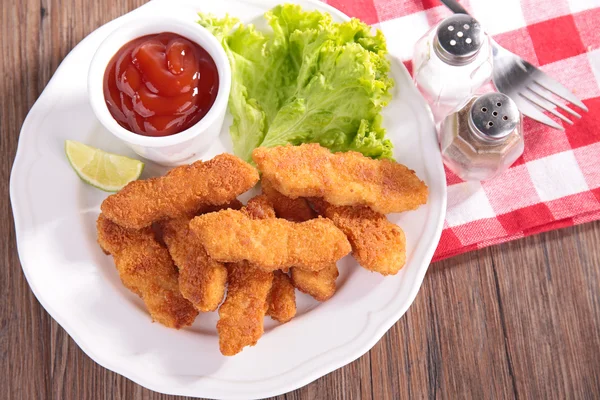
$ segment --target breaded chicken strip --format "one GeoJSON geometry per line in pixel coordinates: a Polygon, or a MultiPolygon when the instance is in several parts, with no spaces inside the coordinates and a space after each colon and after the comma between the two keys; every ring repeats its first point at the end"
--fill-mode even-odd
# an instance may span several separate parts
{"type": "Polygon", "coordinates": [[[394,275],[406,264],[406,241],[404,232],[400,227],[388,221],[385,215],[376,212],[365,206],[358,206],[354,207],[348,206],[341,207],[332,205],[319,199],[311,199],[312,204],[319,213],[333,221],[335,225],[345,233],[352,247],[352,253],[360,265],[369,270],[385,275],[394,275]]]}
{"type": "Polygon", "coordinates": [[[220,350],[223,355],[230,356],[237,354],[246,346],[254,346],[262,335],[264,331],[264,318],[267,310],[266,303],[273,282],[273,273],[252,267],[245,262],[228,264],[228,287],[226,299],[219,308],[219,321],[217,322],[220,350]]]}
{"type": "Polygon", "coordinates": [[[220,205],[230,202],[240,194],[252,188],[257,182],[259,178],[257,171],[249,164],[230,154],[222,154],[206,162],[198,161],[192,164],[175,168],[162,177],[133,181],[119,192],[106,198],[101,206],[102,211],[106,218],[124,227],[138,229],[148,226],[153,222],[168,218],[179,218],[193,215],[204,205],[220,205]]]}
{"type": "Polygon", "coordinates": [[[296,288],[305,293],[308,294],[318,301],[325,301],[332,297],[336,290],[336,280],[339,275],[338,268],[334,262],[325,268],[319,271],[306,271],[296,268],[291,268],[291,277],[292,283],[296,288]]]}
{"type": "Polygon", "coordinates": [[[303,222],[315,218],[317,215],[311,207],[306,199],[300,198],[292,199],[283,195],[273,188],[273,186],[268,179],[261,179],[261,185],[263,193],[267,196],[272,203],[276,213],[277,217],[296,222],[303,222]]]}
{"type": "Polygon", "coordinates": [[[276,216],[274,208],[271,201],[264,195],[259,195],[250,199],[245,207],[242,208],[241,212],[249,218],[255,220],[270,219],[274,219],[276,216]]]}
{"type": "MultiPolygon", "coordinates": [[[[267,300],[272,287],[273,279],[273,273],[250,266],[246,261],[227,265],[229,275],[227,295],[226,299],[219,309],[219,320],[217,324],[221,354],[229,356],[237,354],[246,346],[251,346],[255,345],[264,332],[264,318],[268,308],[267,300]]],[[[256,219],[269,218],[274,218],[275,214],[272,206],[265,196],[259,196],[250,200],[242,212],[247,217],[256,219]]]]}
{"type": "MultiPolygon", "coordinates": [[[[339,275],[338,269],[336,263],[332,263],[320,271],[307,271],[300,269],[294,267],[290,268],[292,284],[301,291],[310,295],[318,301],[324,301],[330,298],[336,292],[336,280],[339,275]]],[[[261,182],[263,192],[269,197],[276,211],[278,217],[298,222],[302,222],[313,218],[317,215],[305,198],[292,199],[285,196],[274,189],[268,180],[264,179],[261,182]]]]}
{"type": "MultiPolygon", "coordinates": [[[[288,275],[281,271],[274,271],[273,284],[267,300],[267,315],[280,322],[285,323],[292,319],[296,313],[295,290],[288,275]]],[[[243,212],[253,219],[257,219],[276,218],[273,202],[264,194],[255,197],[251,199],[243,210],[243,212]]]]}
{"type": "Polygon", "coordinates": [[[317,271],[338,260],[350,252],[351,248],[346,236],[329,219],[319,218],[300,223],[296,223],[281,219],[253,220],[242,212],[233,210],[224,210],[219,212],[207,214],[194,218],[190,223],[190,229],[195,232],[211,257],[222,262],[237,262],[245,260],[258,267],[270,271],[294,266],[299,268],[317,271]]]}
{"type": "Polygon", "coordinates": [[[256,148],[253,152],[253,159],[265,178],[271,183],[274,189],[286,196],[294,199],[300,197],[320,197],[335,205],[365,205],[382,214],[412,210],[427,202],[428,187],[416,176],[415,172],[403,165],[390,160],[375,160],[368,158],[357,152],[332,153],[318,144],[304,144],[299,146],[282,146],[271,148],[256,148]]]}
{"type": "MultiPolygon", "coordinates": [[[[191,302],[197,310],[204,312],[215,311],[223,299],[226,287],[227,277],[227,269],[223,264],[211,259],[194,234],[189,232],[189,222],[191,218],[185,217],[163,221],[158,223],[164,241],[174,262],[179,269],[179,288],[183,296],[191,302]]],[[[203,206],[200,212],[204,213],[217,211],[228,208],[239,209],[244,205],[236,199],[226,205],[216,206],[203,206]]]]}
{"type": "Polygon", "coordinates": [[[153,319],[165,326],[178,329],[192,324],[198,313],[191,303],[182,296],[179,290],[177,270],[166,248],[156,241],[153,230],[149,228],[138,230],[129,230],[115,224],[101,214],[97,221],[98,243],[105,252],[112,255],[121,279],[123,283],[127,288],[141,297],[153,319]]]}
{"type": "Polygon", "coordinates": [[[273,284],[267,300],[268,306],[267,315],[279,322],[284,323],[292,319],[296,314],[295,289],[288,275],[280,271],[274,271],[273,284]]]}
{"type": "Polygon", "coordinates": [[[197,310],[204,312],[215,311],[223,299],[227,281],[227,269],[223,264],[210,258],[196,236],[189,232],[189,219],[185,218],[166,220],[160,223],[163,234],[163,239],[173,260],[179,269],[179,289],[182,295],[192,303],[197,310]]]}

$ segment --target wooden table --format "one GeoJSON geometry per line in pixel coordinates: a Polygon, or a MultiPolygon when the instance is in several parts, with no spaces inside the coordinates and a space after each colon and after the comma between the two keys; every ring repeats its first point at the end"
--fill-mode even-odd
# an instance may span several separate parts
{"type": "MultiPolygon", "coordinates": [[[[600,222],[544,234],[472,253],[431,265],[419,295],[406,314],[369,353],[350,364],[280,399],[313,399],[500,398],[600,398],[600,222]]],[[[58,324],[44,311],[31,292],[19,265],[11,210],[8,199],[8,181],[21,125],[28,111],[66,54],[86,35],[106,22],[142,4],[144,0],[22,0],[3,0],[1,12],[1,125],[0,148],[3,154],[0,183],[2,190],[0,233],[4,239],[1,243],[3,261],[0,278],[0,399],[165,399],[171,397],[152,392],[99,366],[86,356],[58,324]]]]}

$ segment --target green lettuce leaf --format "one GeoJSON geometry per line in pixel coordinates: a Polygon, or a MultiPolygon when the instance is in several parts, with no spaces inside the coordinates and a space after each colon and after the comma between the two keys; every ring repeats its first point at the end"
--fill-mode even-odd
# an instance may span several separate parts
{"type": "Polygon", "coordinates": [[[357,151],[372,158],[392,158],[392,143],[385,138],[385,131],[381,125],[381,110],[389,101],[393,81],[388,75],[390,68],[385,40],[381,32],[372,33],[370,27],[355,19],[342,23],[333,23],[330,15],[314,11],[303,11],[299,6],[287,4],[272,9],[264,15],[271,29],[269,33],[260,32],[252,25],[243,25],[236,19],[227,16],[221,19],[201,13],[199,23],[208,29],[219,39],[229,58],[232,70],[232,84],[229,105],[234,121],[230,129],[235,154],[250,161],[252,149],[261,146],[274,146],[287,144],[318,143],[334,151],[357,151]]]}

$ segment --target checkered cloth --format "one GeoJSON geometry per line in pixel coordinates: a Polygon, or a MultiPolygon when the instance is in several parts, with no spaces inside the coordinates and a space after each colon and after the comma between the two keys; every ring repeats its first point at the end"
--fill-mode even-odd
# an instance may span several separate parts
{"type": "MultiPolygon", "coordinates": [[[[600,0],[464,0],[460,3],[474,16],[499,44],[535,65],[573,91],[589,107],[589,112],[573,125],[563,124],[566,130],[561,132],[524,118],[525,149],[523,156],[504,174],[488,182],[465,182],[447,170],[448,206],[442,237],[434,258],[438,260],[472,250],[546,231],[600,219],[600,0]]],[[[430,27],[451,13],[436,0],[328,0],[327,3],[382,30],[386,36],[390,53],[403,60],[410,72],[413,45],[430,27]]]]}

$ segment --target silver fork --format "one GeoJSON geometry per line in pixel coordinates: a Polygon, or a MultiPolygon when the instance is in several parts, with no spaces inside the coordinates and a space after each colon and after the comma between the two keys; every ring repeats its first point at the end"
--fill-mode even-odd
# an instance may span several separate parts
{"type": "MultiPolygon", "coordinates": [[[[507,95],[515,102],[522,113],[531,118],[556,129],[565,130],[562,126],[541,112],[547,111],[569,124],[574,123],[564,115],[556,111],[557,107],[577,118],[581,118],[580,114],[573,110],[556,98],[562,99],[575,105],[587,113],[588,109],[582,101],[562,85],[533,65],[502,47],[490,37],[493,54],[494,67],[493,72],[493,83],[498,91],[507,95]]],[[[455,13],[469,14],[456,0],[439,0],[455,13]]]]}

